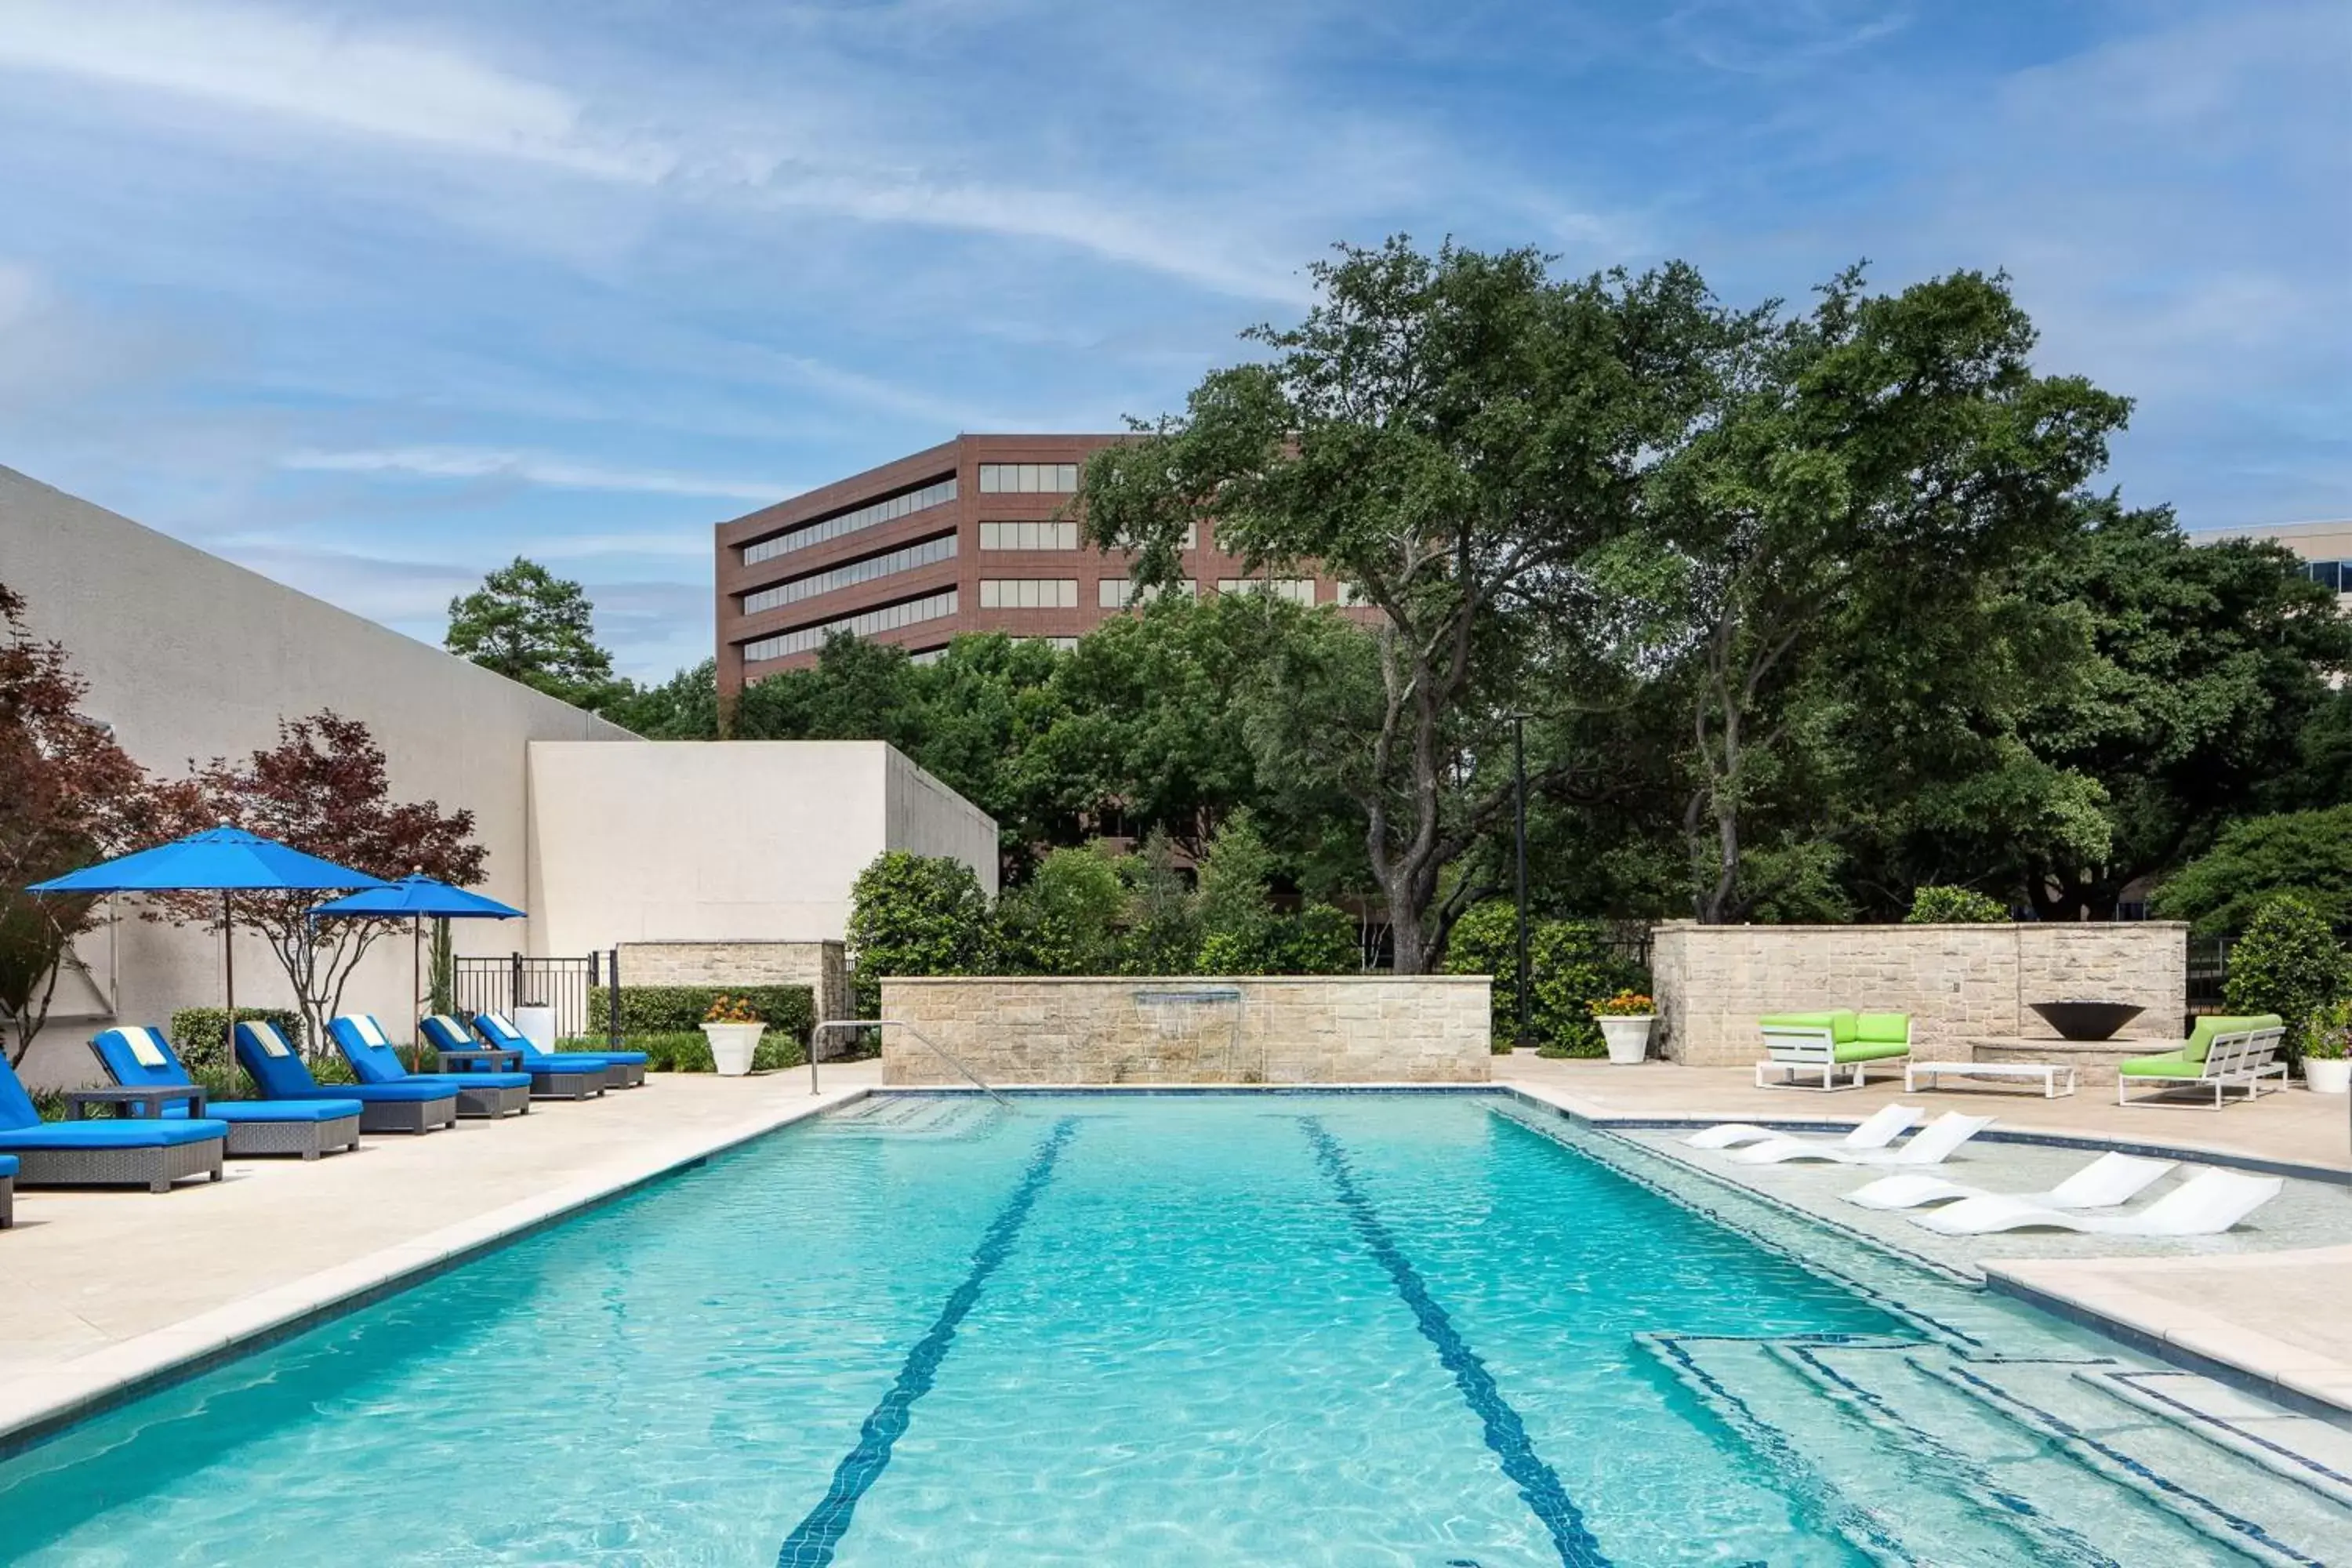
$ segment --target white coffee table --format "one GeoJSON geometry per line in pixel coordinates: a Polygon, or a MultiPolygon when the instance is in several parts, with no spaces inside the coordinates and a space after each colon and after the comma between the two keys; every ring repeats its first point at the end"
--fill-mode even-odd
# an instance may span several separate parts
{"type": "Polygon", "coordinates": [[[1916,1092],[1922,1075],[1927,1079],[1927,1088],[1934,1089],[1937,1076],[1948,1076],[2040,1080],[2045,1098],[2056,1098],[2062,1092],[2058,1086],[2063,1077],[2064,1094],[2071,1096],[2076,1089],[2076,1073],[2073,1064],[2018,1062],[1917,1061],[1906,1064],[1906,1092],[1916,1092]]]}

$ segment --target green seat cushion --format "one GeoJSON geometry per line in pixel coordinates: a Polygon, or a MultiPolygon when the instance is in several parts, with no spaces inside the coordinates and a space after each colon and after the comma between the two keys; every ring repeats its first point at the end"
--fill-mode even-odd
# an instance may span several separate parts
{"type": "Polygon", "coordinates": [[[1866,1044],[1890,1044],[1907,1046],[1910,1025],[1910,1016],[1897,1013],[1864,1013],[1857,1016],[1854,1039],[1866,1044]]]}
{"type": "Polygon", "coordinates": [[[2195,1079],[2203,1076],[2203,1059],[2191,1060],[2177,1053],[2127,1059],[2117,1066],[2118,1075],[2131,1077],[2195,1079]]]}
{"type": "Polygon", "coordinates": [[[1836,1044],[1833,1047],[1833,1060],[1840,1063],[1865,1061],[1909,1055],[1910,1047],[1899,1041],[1881,1041],[1857,1040],[1836,1044]]]}
{"type": "Polygon", "coordinates": [[[2178,1052],[2189,1062],[2200,1063],[2204,1060],[2213,1038],[2221,1034],[2238,1033],[2281,1026],[2281,1018],[2274,1015],[2251,1016],[2208,1015],[2197,1017],[2189,1038],[2178,1052]]]}

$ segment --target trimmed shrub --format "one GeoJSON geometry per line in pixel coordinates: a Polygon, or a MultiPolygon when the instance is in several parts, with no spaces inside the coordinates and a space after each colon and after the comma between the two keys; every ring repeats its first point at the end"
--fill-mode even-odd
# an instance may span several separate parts
{"type": "MultiPolygon", "coordinates": [[[[1650,978],[1643,969],[1608,952],[1600,926],[1585,921],[1541,920],[1529,922],[1529,1028],[1541,1056],[1556,1058],[1604,1057],[1606,1042],[1589,1008],[1592,1000],[1627,990],[1647,991],[1650,978]]],[[[1493,1048],[1498,1053],[1511,1049],[1517,1027],[1516,912],[1511,903],[1492,900],[1471,910],[1454,926],[1445,958],[1446,973],[1491,975],[1493,1048]]]]}
{"type": "Polygon", "coordinates": [[[2292,894],[2310,906],[2336,931],[2352,931],[2352,805],[2329,809],[2249,818],[2231,823],[2206,853],[2183,867],[2159,888],[2153,903],[2164,918],[2189,921],[2199,935],[2226,935],[2249,931],[2259,909],[2281,894],[2292,894]]]}
{"type": "Polygon", "coordinates": [[[878,1015],[880,980],[886,975],[940,975],[986,973],[992,965],[996,942],[995,922],[976,873],[961,860],[887,850],[861,871],[856,881],[846,942],[860,1017],[878,1015]]]}
{"type": "MultiPolygon", "coordinates": [[[[749,986],[622,986],[619,993],[622,1030],[626,1039],[655,1036],[691,1036],[698,1045],[704,1040],[698,1030],[714,1001],[724,994],[746,1002],[769,1026],[761,1048],[769,1038],[787,1039],[798,1049],[805,1047],[815,1021],[813,992],[807,986],[785,985],[749,986]]],[[[603,1037],[590,1037],[581,1049],[593,1051],[603,1037]]]]}
{"type": "Polygon", "coordinates": [[[2009,911],[1999,901],[1975,889],[1957,886],[1924,885],[1916,889],[1912,904],[1904,923],[2001,923],[2009,921],[2009,911]]]}
{"type": "MultiPolygon", "coordinates": [[[[229,1078],[233,1062],[225,1053],[226,1016],[222,1008],[191,1007],[175,1010],[169,1018],[167,1038],[192,1075],[204,1082],[204,1074],[213,1070],[229,1078]]],[[[300,1014],[288,1009],[240,1007],[236,1011],[237,1021],[265,1021],[276,1024],[297,1052],[304,1050],[304,1026],[300,1014]]]]}
{"type": "Polygon", "coordinates": [[[2263,905],[2254,914],[2244,935],[2230,948],[2223,1005],[2233,1016],[2276,1014],[2284,1021],[2284,1055],[2298,1065],[2313,1013],[2352,991],[2345,953],[2325,917],[2308,902],[2294,895],[2280,894],[2263,905]]]}

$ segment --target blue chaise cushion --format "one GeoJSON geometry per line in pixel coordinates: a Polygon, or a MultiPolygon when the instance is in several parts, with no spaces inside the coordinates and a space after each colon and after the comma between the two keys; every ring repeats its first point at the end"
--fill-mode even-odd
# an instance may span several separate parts
{"type": "Polygon", "coordinates": [[[224,1121],[208,1119],[159,1120],[138,1118],[46,1123],[39,1126],[0,1131],[0,1146],[19,1150],[105,1148],[148,1148],[173,1146],[225,1138],[228,1129],[224,1121]]]}

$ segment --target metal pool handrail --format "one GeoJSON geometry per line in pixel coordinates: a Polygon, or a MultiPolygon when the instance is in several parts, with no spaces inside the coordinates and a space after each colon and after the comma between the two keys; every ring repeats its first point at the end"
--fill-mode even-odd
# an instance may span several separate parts
{"type": "Polygon", "coordinates": [[[904,1021],[886,1018],[866,1020],[830,1020],[819,1022],[813,1026],[809,1061],[812,1093],[818,1092],[817,1055],[814,1047],[816,1036],[829,1029],[898,1027],[910,1034],[974,1086],[1009,1110],[1015,1109],[1010,1100],[982,1080],[957,1058],[913,1026],[904,1021]]]}

